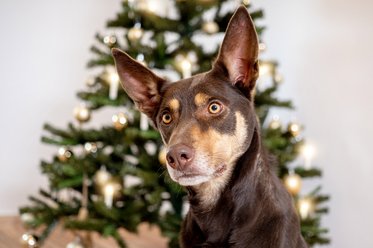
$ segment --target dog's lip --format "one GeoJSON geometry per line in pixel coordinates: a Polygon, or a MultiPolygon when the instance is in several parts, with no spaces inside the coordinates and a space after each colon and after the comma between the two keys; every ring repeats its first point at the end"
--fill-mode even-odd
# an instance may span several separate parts
{"type": "Polygon", "coordinates": [[[187,172],[178,171],[182,174],[178,176],[177,179],[184,178],[191,178],[205,176],[209,176],[218,177],[222,175],[226,170],[227,168],[226,164],[222,164],[218,166],[213,173],[214,174],[207,175],[203,173],[187,172]]]}

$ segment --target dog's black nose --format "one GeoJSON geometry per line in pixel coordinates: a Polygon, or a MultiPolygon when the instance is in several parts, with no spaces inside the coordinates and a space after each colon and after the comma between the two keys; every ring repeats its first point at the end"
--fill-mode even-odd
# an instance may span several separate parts
{"type": "Polygon", "coordinates": [[[178,145],[171,146],[166,156],[167,161],[169,165],[170,166],[174,169],[183,170],[188,166],[190,165],[194,157],[194,150],[188,146],[181,144],[176,144],[178,145]]]}

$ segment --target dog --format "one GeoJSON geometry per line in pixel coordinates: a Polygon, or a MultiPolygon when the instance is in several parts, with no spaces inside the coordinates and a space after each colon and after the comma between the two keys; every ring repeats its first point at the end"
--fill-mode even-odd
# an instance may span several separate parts
{"type": "Polygon", "coordinates": [[[307,247],[301,235],[299,220],[290,195],[274,172],[265,150],[262,146],[259,126],[254,108],[253,93],[259,72],[258,59],[258,39],[255,27],[246,8],[242,5],[235,12],[229,23],[217,58],[210,71],[171,83],[163,79],[115,47],[112,51],[118,73],[124,89],[140,111],[146,114],[160,133],[167,150],[167,169],[172,180],[187,188],[190,208],[183,223],[180,238],[181,247],[284,248],[300,248],[307,247]]]}

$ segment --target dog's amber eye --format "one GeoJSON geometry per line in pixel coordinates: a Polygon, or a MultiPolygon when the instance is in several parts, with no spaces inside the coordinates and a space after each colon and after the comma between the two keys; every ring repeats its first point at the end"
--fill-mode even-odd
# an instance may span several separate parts
{"type": "Polygon", "coordinates": [[[219,113],[222,109],[222,108],[221,104],[217,103],[218,102],[214,102],[210,104],[208,108],[208,110],[211,114],[215,114],[219,113]]]}
{"type": "Polygon", "coordinates": [[[166,113],[162,115],[162,122],[165,124],[170,124],[172,122],[172,118],[171,114],[167,113],[166,113]]]}

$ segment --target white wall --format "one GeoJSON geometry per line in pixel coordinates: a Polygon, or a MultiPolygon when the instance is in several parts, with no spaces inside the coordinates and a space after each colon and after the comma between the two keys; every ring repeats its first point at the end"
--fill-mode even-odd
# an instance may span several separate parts
{"type": "MultiPolygon", "coordinates": [[[[373,2],[366,0],[349,1],[327,0],[289,0],[275,1],[263,0],[254,2],[255,6],[265,8],[266,16],[264,23],[268,28],[264,37],[268,47],[265,57],[277,59],[285,79],[280,95],[293,100],[297,110],[294,114],[306,126],[305,135],[317,145],[318,153],[315,162],[323,168],[324,176],[320,182],[326,192],[331,194],[330,213],[323,221],[325,226],[330,228],[333,242],[329,247],[340,248],[352,247],[367,248],[373,247],[371,224],[373,220],[373,201],[371,191],[373,187],[373,164],[371,159],[373,132],[373,96],[372,71],[373,17],[373,2]]],[[[105,22],[118,10],[120,0],[48,1],[6,0],[0,2],[0,73],[0,106],[1,110],[0,135],[2,142],[0,149],[0,214],[15,214],[18,206],[27,202],[26,197],[47,182],[40,174],[38,165],[40,158],[48,158],[52,148],[41,145],[42,124],[46,121],[64,127],[67,121],[72,119],[71,112],[76,103],[75,92],[84,87],[83,83],[89,74],[84,66],[90,57],[89,48],[96,30],[103,30],[105,22]]]]}
{"type": "Polygon", "coordinates": [[[72,120],[72,110],[78,103],[75,95],[78,89],[84,88],[84,83],[89,74],[86,68],[86,64],[90,57],[89,49],[94,40],[95,33],[100,30],[104,30],[107,19],[113,16],[119,10],[120,0],[65,0],[61,1],[39,0],[30,1],[26,0],[2,0],[0,4],[0,110],[1,117],[0,128],[1,143],[0,150],[0,214],[16,214],[19,205],[27,203],[27,195],[36,192],[41,185],[46,185],[46,178],[40,174],[39,163],[40,158],[49,159],[51,153],[55,147],[41,145],[42,125],[47,121],[55,125],[65,128],[67,122],[72,120]]]}
{"type": "Polygon", "coordinates": [[[281,95],[292,98],[297,109],[296,116],[306,126],[305,135],[317,145],[318,153],[315,162],[323,168],[324,176],[320,183],[323,185],[323,191],[331,194],[330,213],[323,221],[324,225],[330,228],[332,239],[331,248],[348,248],[352,247],[367,248],[373,247],[371,222],[373,221],[373,199],[372,195],[373,183],[372,141],[373,137],[373,65],[373,27],[373,2],[362,0],[355,1],[319,0],[310,1],[302,0],[290,0],[274,1],[254,1],[256,7],[264,7],[266,14],[265,23],[268,28],[264,35],[268,48],[266,56],[278,59],[281,70],[285,77],[281,95]]]}

